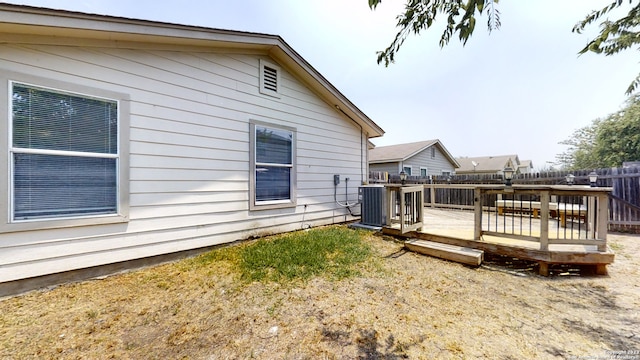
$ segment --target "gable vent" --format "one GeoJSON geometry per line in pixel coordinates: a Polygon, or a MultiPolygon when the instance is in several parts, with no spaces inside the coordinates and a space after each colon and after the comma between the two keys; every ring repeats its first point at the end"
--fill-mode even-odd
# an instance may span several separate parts
{"type": "Polygon", "coordinates": [[[281,72],[280,67],[272,63],[260,59],[260,74],[259,72],[260,81],[259,92],[265,95],[278,98],[280,97],[280,84],[281,72]]]}
{"type": "Polygon", "coordinates": [[[264,89],[265,89],[269,91],[277,92],[278,88],[277,86],[278,84],[277,73],[278,75],[278,70],[268,66],[264,66],[263,74],[264,80],[264,85],[263,83],[264,89]]]}

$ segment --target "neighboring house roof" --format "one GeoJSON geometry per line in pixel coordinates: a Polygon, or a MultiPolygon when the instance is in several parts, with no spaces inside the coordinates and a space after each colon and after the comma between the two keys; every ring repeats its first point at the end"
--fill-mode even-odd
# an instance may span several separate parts
{"type": "Polygon", "coordinates": [[[442,144],[438,139],[425,141],[401,144],[386,146],[379,146],[369,150],[369,163],[372,164],[404,161],[432,146],[437,146],[441,151],[455,167],[461,166],[442,144]]]}
{"type": "Polygon", "coordinates": [[[532,160],[521,160],[520,163],[519,167],[522,168],[527,168],[532,169],[533,167],[532,160]]]}
{"type": "Polygon", "coordinates": [[[497,156],[471,157],[460,157],[455,159],[460,163],[460,167],[456,171],[456,173],[496,173],[501,172],[511,161],[511,166],[516,170],[520,163],[520,161],[517,155],[501,155],[497,156]]]}
{"type": "Polygon", "coordinates": [[[78,39],[100,41],[119,47],[131,46],[141,48],[159,47],[163,48],[186,47],[193,49],[222,48],[232,52],[264,54],[278,61],[280,65],[286,68],[296,77],[316,92],[318,96],[359,125],[369,137],[378,137],[384,135],[384,130],[359,109],[280,37],[275,35],[209,28],[127,18],[83,13],[19,5],[0,4],[0,31],[9,34],[19,33],[24,42],[30,41],[28,37],[42,35],[50,37],[55,36],[59,45],[71,45],[78,39]]]}

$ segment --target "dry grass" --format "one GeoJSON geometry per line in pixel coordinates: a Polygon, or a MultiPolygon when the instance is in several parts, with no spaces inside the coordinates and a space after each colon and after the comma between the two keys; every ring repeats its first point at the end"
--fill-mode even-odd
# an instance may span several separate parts
{"type": "Polygon", "coordinates": [[[544,278],[535,274],[528,264],[508,263],[503,259],[493,259],[484,267],[474,268],[405,252],[400,244],[369,233],[364,240],[374,248],[374,259],[358,264],[361,275],[338,280],[316,275],[307,280],[283,283],[239,281],[239,270],[233,257],[221,257],[203,267],[192,259],[92,281],[62,286],[50,291],[36,292],[0,301],[0,358],[74,358],[313,359],[397,359],[406,358],[478,359],[546,359],[603,355],[608,350],[640,350],[640,290],[637,279],[640,266],[640,237],[611,236],[611,243],[619,252],[615,263],[609,266],[610,276],[588,277],[560,268],[554,269],[569,275],[544,278]]]}

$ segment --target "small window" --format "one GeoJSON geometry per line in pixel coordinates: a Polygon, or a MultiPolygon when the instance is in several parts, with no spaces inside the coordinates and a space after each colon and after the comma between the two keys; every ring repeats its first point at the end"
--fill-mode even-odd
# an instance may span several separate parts
{"type": "Polygon", "coordinates": [[[427,177],[428,173],[428,169],[423,167],[421,167],[420,170],[420,176],[423,177],[427,177]]]}
{"type": "Polygon", "coordinates": [[[252,121],[251,126],[251,190],[251,209],[288,207],[295,206],[295,154],[296,134],[295,129],[270,125],[252,121]]]}
{"type": "Polygon", "coordinates": [[[403,167],[403,170],[407,176],[411,176],[412,174],[412,167],[410,166],[407,166],[403,167]]]}
{"type": "Polygon", "coordinates": [[[20,83],[11,83],[11,123],[10,162],[11,222],[29,220],[54,219],[117,214],[119,205],[119,184],[118,101],[76,94],[20,83]]]}
{"type": "Polygon", "coordinates": [[[436,151],[435,147],[431,147],[431,158],[435,158],[436,156],[436,151]]]}
{"type": "Polygon", "coordinates": [[[264,61],[260,60],[260,93],[271,96],[279,97],[280,89],[280,67],[271,63],[264,61]]]}

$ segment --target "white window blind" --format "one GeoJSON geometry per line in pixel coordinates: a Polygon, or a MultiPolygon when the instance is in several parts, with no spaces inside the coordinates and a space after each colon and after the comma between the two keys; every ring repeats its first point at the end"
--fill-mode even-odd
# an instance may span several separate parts
{"type": "Polygon", "coordinates": [[[287,200],[291,200],[291,172],[293,168],[292,153],[293,155],[293,132],[286,130],[256,126],[255,131],[255,198],[256,202],[287,200]]]}
{"type": "Polygon", "coordinates": [[[97,98],[17,83],[12,83],[12,170],[13,220],[72,217],[102,214],[116,214],[118,206],[118,101],[97,98]]]}

